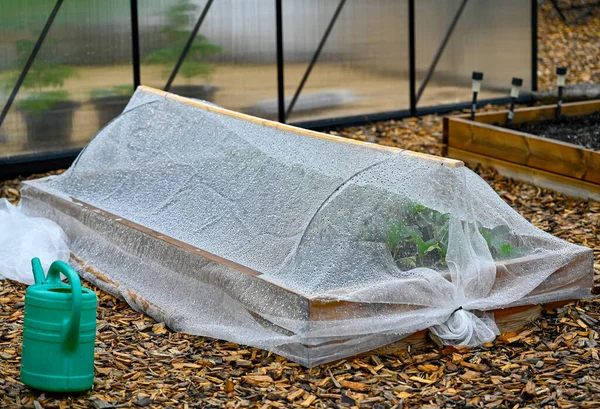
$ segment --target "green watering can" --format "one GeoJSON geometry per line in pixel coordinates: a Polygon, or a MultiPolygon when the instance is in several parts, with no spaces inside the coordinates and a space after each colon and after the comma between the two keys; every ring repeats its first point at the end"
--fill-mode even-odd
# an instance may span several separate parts
{"type": "Polygon", "coordinates": [[[26,291],[23,329],[22,358],[20,376],[22,382],[32,388],[52,392],[80,392],[91,388],[94,378],[94,347],[96,328],[96,316],[97,298],[94,292],[82,287],[78,274],[67,264],[61,261],[56,261],[51,265],[46,278],[39,258],[33,258],[32,264],[35,281],[26,291]],[[71,285],[63,284],[60,279],[61,272],[67,277],[71,285]]]}

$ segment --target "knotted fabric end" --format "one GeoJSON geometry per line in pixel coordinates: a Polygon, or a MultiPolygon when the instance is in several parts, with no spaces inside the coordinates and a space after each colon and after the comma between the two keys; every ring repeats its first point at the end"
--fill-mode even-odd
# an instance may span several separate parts
{"type": "Polygon", "coordinates": [[[494,320],[493,313],[481,312],[474,313],[458,307],[444,323],[431,327],[430,330],[441,340],[444,345],[451,345],[455,346],[459,345],[470,346],[479,346],[485,343],[493,341],[500,332],[494,320]]]}

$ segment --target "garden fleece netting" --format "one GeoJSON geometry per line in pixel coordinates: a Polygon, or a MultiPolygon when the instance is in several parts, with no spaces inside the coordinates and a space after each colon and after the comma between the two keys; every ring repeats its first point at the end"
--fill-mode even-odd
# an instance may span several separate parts
{"type": "Polygon", "coordinates": [[[477,345],[491,340],[499,333],[491,311],[507,307],[589,297],[593,278],[593,255],[590,249],[567,243],[534,227],[509,207],[481,178],[457,161],[320,134],[236,113],[141,86],[123,113],[98,133],[64,174],[25,183],[23,190],[24,208],[29,214],[54,219],[69,236],[73,263],[85,278],[178,331],[218,338],[271,350],[309,367],[390,344],[427,327],[445,344],[477,345]]]}

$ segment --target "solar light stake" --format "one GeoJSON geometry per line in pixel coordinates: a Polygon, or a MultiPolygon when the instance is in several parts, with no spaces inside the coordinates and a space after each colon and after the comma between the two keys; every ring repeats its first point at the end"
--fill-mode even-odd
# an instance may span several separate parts
{"type": "Polygon", "coordinates": [[[471,114],[470,119],[473,120],[475,119],[475,113],[476,109],[477,97],[481,87],[481,83],[483,79],[483,73],[481,72],[473,71],[472,76],[472,86],[473,96],[472,101],[471,114]]]}
{"type": "Polygon", "coordinates": [[[508,115],[507,126],[510,126],[514,117],[514,106],[517,98],[518,98],[520,90],[522,86],[523,81],[521,78],[513,77],[511,84],[511,91],[510,95],[511,99],[510,107],[508,115]]]}
{"type": "Polygon", "coordinates": [[[557,113],[557,118],[561,119],[562,105],[563,93],[563,89],[565,85],[565,79],[567,71],[567,67],[556,67],[557,80],[558,90],[557,113]]]}

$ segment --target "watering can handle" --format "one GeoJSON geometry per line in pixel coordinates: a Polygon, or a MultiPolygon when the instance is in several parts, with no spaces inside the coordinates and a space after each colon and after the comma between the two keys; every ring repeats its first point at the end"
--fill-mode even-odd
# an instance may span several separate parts
{"type": "Polygon", "coordinates": [[[56,261],[51,264],[44,284],[60,284],[60,273],[64,274],[68,279],[71,285],[72,303],[72,309],[71,318],[67,320],[63,323],[62,342],[63,347],[67,349],[75,349],[78,344],[81,316],[81,309],[82,291],[80,279],[76,271],[66,263],[62,261],[56,261]]]}

